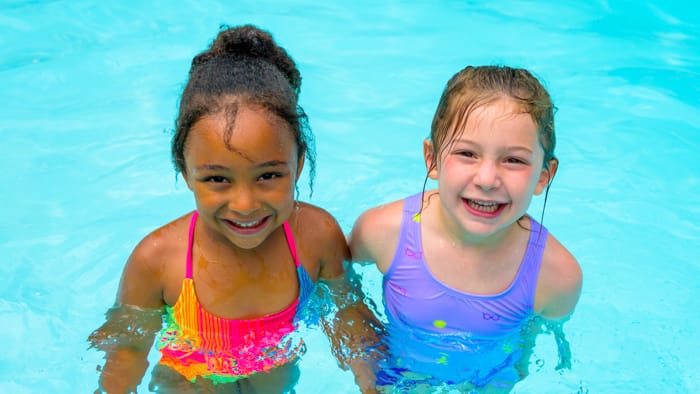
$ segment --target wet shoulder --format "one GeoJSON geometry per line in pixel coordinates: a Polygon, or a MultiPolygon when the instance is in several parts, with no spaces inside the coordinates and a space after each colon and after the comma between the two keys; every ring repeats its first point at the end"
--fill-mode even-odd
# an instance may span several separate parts
{"type": "MultiPolygon", "coordinates": [[[[123,283],[133,285],[122,290],[135,293],[132,289],[137,286],[145,288],[151,288],[162,300],[163,296],[171,305],[173,296],[179,293],[179,289],[185,274],[186,259],[188,243],[188,231],[191,217],[191,212],[154,230],[144,237],[134,249],[128,260],[124,273],[123,283]]],[[[154,294],[148,298],[155,298],[154,294]]],[[[128,293],[123,295],[128,297],[128,293]]]]}
{"type": "Polygon", "coordinates": [[[536,305],[544,316],[555,319],[565,317],[571,313],[579,299],[582,283],[582,270],[576,258],[550,233],[547,239],[547,244],[543,255],[538,282],[536,305]]]}
{"type": "Polygon", "coordinates": [[[360,215],[355,223],[354,228],[361,229],[369,235],[373,237],[381,237],[383,234],[397,232],[400,228],[403,212],[404,200],[402,199],[376,206],[367,210],[360,215]]]}
{"type": "Polygon", "coordinates": [[[172,259],[176,255],[181,256],[187,251],[189,226],[192,214],[189,213],[162,226],[152,231],[141,240],[135,248],[132,256],[138,261],[144,264],[156,264],[163,261],[172,259]]]}
{"type": "Polygon", "coordinates": [[[313,280],[330,278],[342,274],[344,261],[349,260],[349,252],[345,238],[341,228],[336,219],[327,210],[311,204],[299,202],[293,214],[289,220],[295,240],[301,262],[313,280]]]}
{"type": "Polygon", "coordinates": [[[177,292],[178,283],[173,279],[176,275],[184,273],[184,257],[181,258],[181,270],[173,264],[173,257],[186,251],[187,224],[183,225],[186,218],[182,217],[155,230],[144,237],[136,246],[129,257],[122,273],[117,299],[117,303],[152,309],[158,309],[169,300],[164,295],[169,292],[177,292]],[[183,239],[184,234],[184,247],[179,241],[183,239]],[[173,273],[173,269],[180,272],[173,273]]]}
{"type": "Polygon", "coordinates": [[[398,241],[401,227],[404,203],[403,199],[376,206],[369,209],[360,215],[353,226],[349,242],[354,261],[361,263],[376,263],[381,272],[386,272],[393,256],[394,248],[398,241]]]}

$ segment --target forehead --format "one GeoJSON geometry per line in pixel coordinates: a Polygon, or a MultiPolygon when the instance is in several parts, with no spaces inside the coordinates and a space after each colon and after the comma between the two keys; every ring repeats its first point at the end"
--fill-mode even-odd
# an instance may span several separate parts
{"type": "Polygon", "coordinates": [[[217,113],[203,116],[191,128],[186,146],[185,153],[204,150],[210,154],[227,154],[234,153],[251,161],[258,161],[281,157],[286,160],[287,156],[296,154],[297,147],[289,126],[281,119],[266,110],[245,105],[243,105],[231,113],[221,111],[217,113]]]}
{"type": "Polygon", "coordinates": [[[484,123],[488,124],[492,123],[515,122],[519,122],[529,126],[536,126],[530,114],[524,111],[523,105],[508,97],[500,97],[498,99],[478,105],[469,111],[467,120],[467,124],[474,126],[484,123]]]}
{"type": "Polygon", "coordinates": [[[538,132],[537,125],[530,114],[526,112],[521,104],[510,98],[506,97],[500,97],[492,101],[486,102],[464,110],[456,116],[450,129],[450,139],[454,139],[469,135],[482,134],[486,136],[494,134],[504,133],[515,138],[526,138],[536,140],[538,132]]]}

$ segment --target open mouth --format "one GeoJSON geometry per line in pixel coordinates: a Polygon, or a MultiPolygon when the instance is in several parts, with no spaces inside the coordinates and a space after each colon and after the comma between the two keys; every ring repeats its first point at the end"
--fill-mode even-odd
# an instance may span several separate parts
{"type": "Polygon", "coordinates": [[[465,204],[468,210],[473,214],[484,217],[494,217],[498,215],[504,208],[507,204],[490,201],[486,201],[470,199],[464,199],[465,204]]]}
{"type": "Polygon", "coordinates": [[[266,215],[266,217],[260,219],[245,221],[240,221],[234,220],[224,219],[224,222],[234,231],[240,234],[247,235],[255,234],[256,233],[263,229],[268,222],[270,217],[266,215]]]}

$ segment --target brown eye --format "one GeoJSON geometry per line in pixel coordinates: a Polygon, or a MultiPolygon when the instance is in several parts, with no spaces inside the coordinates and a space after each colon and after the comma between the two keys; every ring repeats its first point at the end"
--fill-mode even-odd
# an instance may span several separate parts
{"type": "Polygon", "coordinates": [[[228,181],[225,177],[221,176],[211,176],[204,179],[205,182],[218,183],[223,183],[228,181]]]}
{"type": "Polygon", "coordinates": [[[527,162],[526,161],[516,157],[511,157],[506,159],[506,162],[510,164],[527,164],[527,162]]]}
{"type": "Polygon", "coordinates": [[[274,172],[263,173],[259,178],[259,180],[266,181],[266,180],[270,180],[281,177],[284,175],[282,173],[274,172]]]}

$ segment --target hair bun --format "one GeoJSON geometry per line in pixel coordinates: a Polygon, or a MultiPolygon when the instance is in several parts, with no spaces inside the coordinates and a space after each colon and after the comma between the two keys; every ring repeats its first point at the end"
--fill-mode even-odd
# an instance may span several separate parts
{"type": "Polygon", "coordinates": [[[277,68],[285,77],[298,94],[301,84],[301,77],[296,65],[289,55],[283,48],[279,47],[270,33],[253,25],[246,25],[231,27],[224,25],[208,50],[197,58],[195,63],[200,64],[217,57],[229,57],[235,60],[247,58],[260,60],[271,64],[277,68]]]}
{"type": "Polygon", "coordinates": [[[267,32],[250,25],[246,25],[234,28],[229,28],[224,26],[212,44],[209,51],[213,56],[232,56],[236,57],[240,56],[257,57],[266,59],[274,57],[276,46],[271,35],[267,32]]]}

